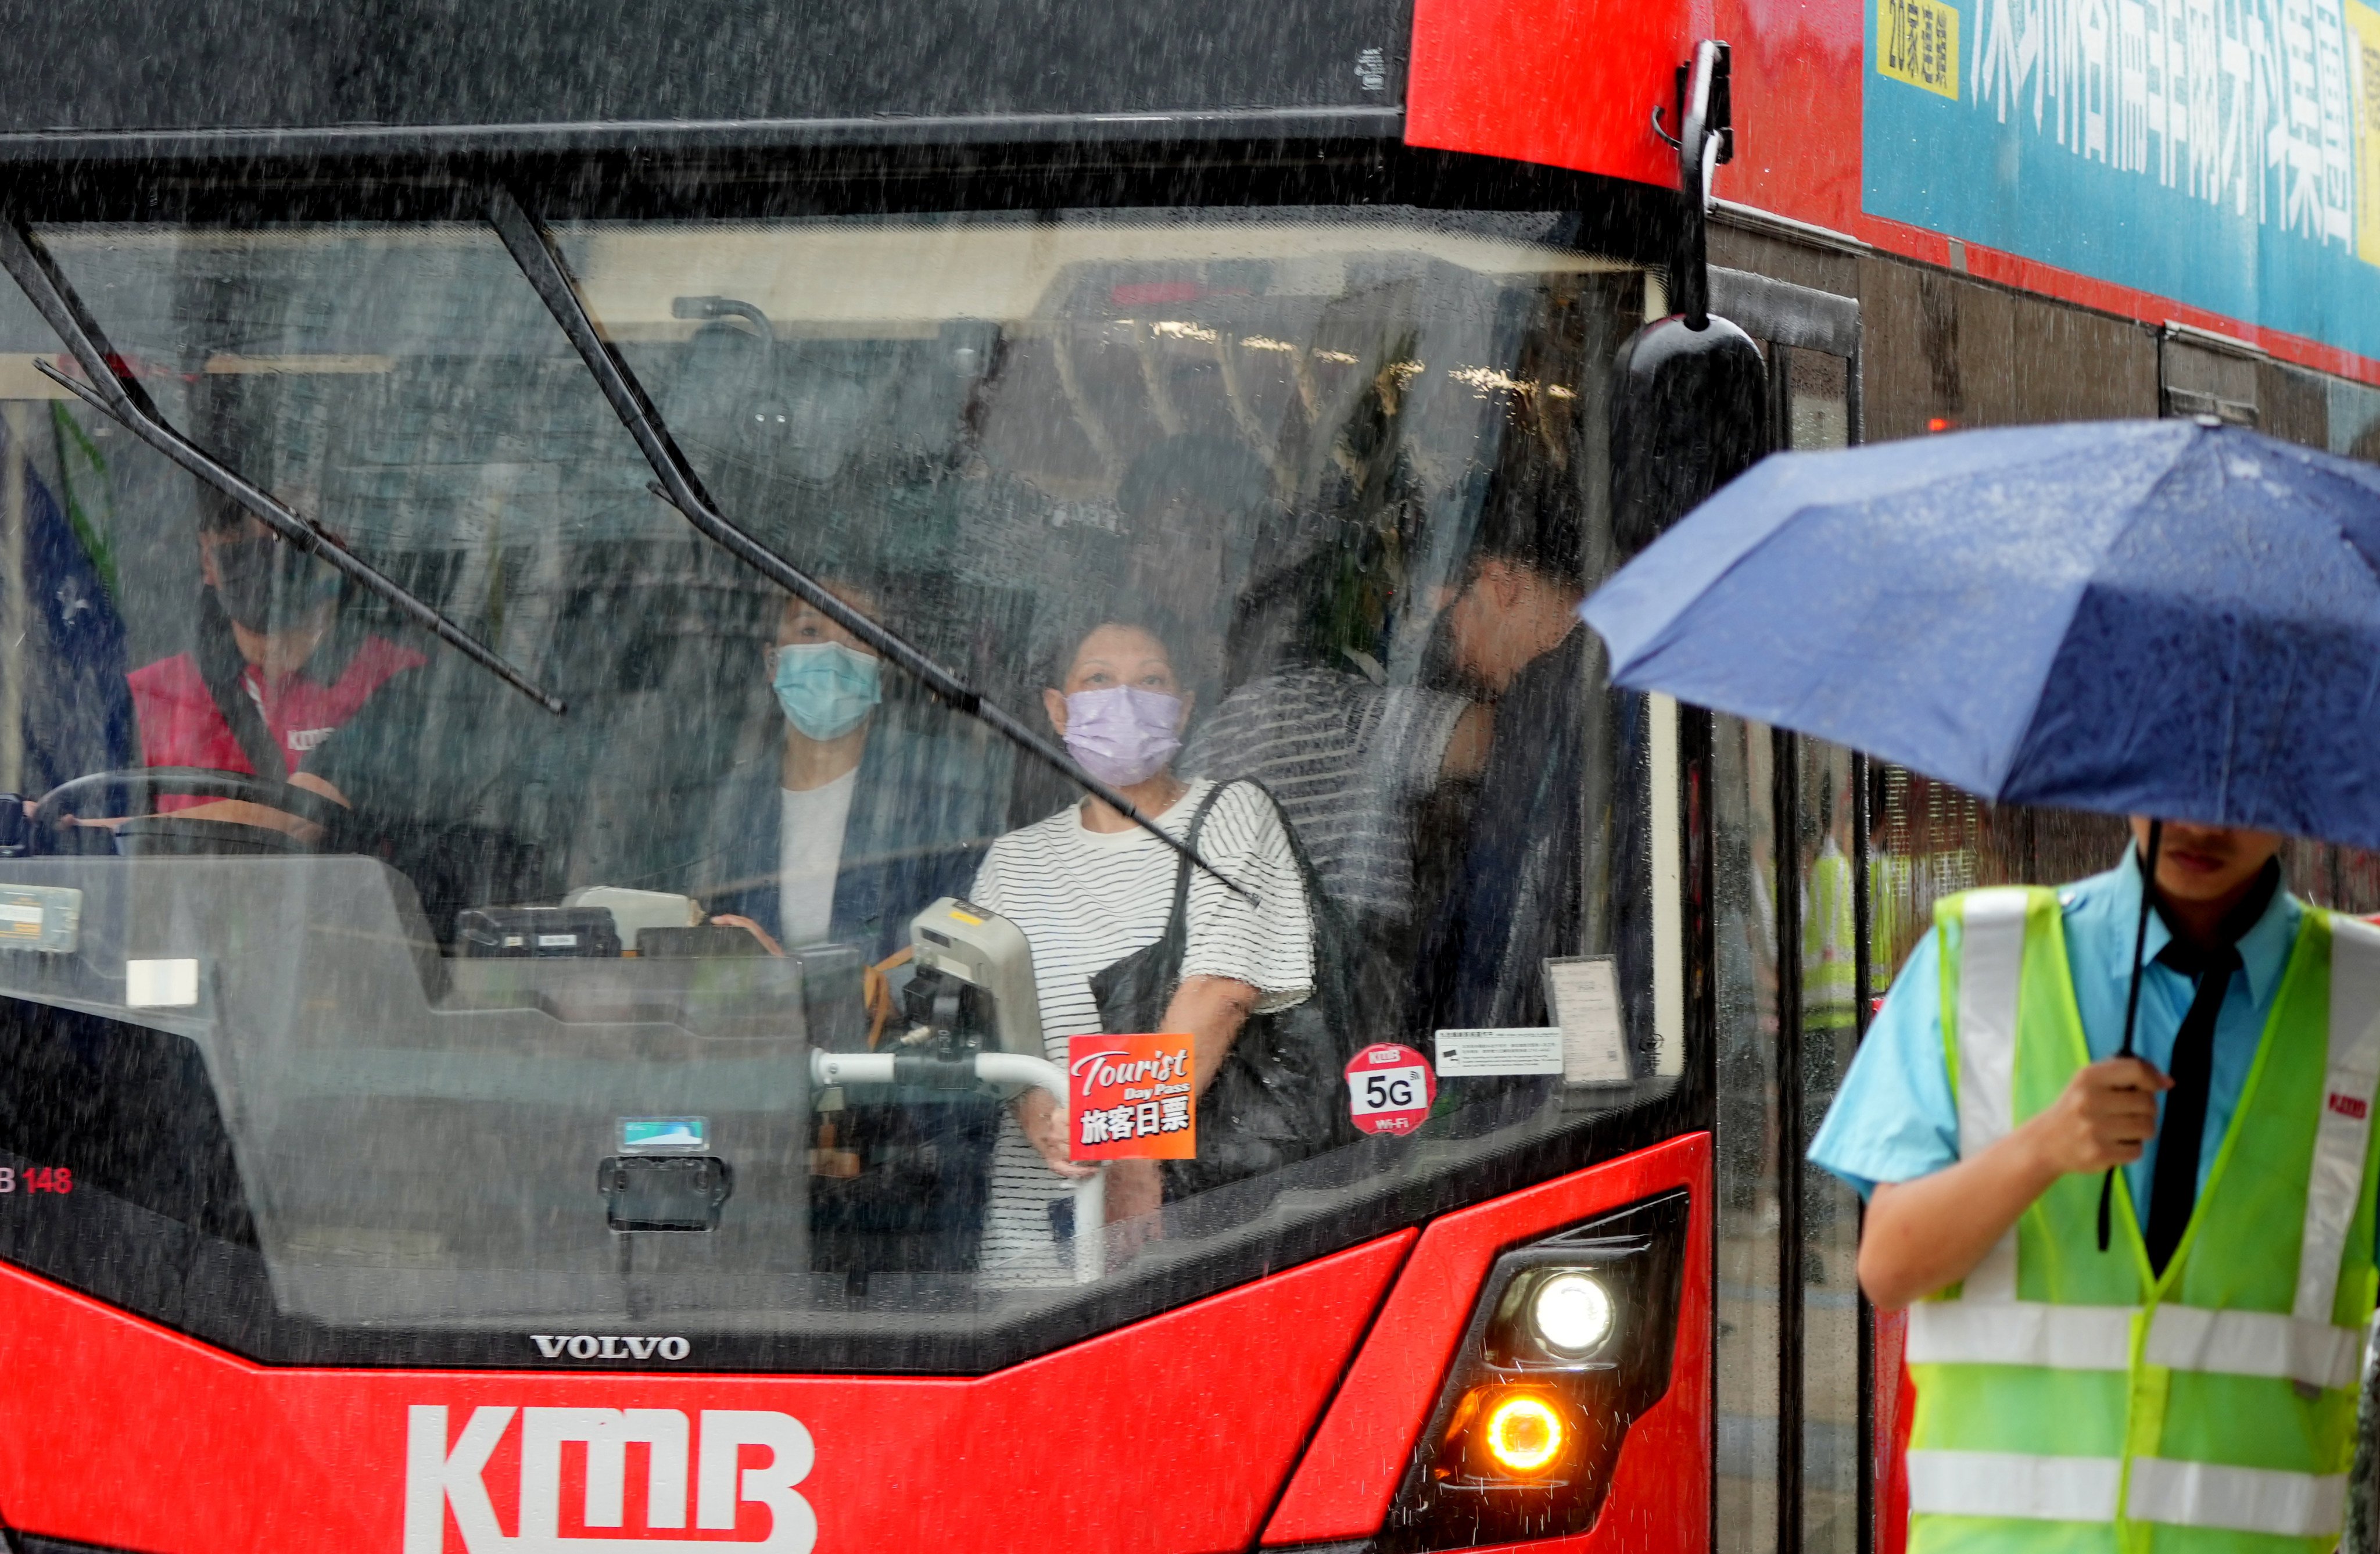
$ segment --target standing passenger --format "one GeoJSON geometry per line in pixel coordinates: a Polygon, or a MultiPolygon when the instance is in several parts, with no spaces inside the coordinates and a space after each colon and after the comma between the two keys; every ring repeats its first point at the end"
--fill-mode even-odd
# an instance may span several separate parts
{"type": "Polygon", "coordinates": [[[1416,971],[1415,1022],[1422,1037],[1439,1028],[1543,1026],[1547,1016],[1541,963],[1575,952],[1582,929],[1582,819],[1587,635],[1575,612],[1585,596],[1580,528],[1574,501],[1495,481],[1480,514],[1481,532],[1462,589],[1444,609],[1445,630],[1459,674],[1494,702],[1494,729],[1457,877],[1427,930],[1416,971]]]}
{"type": "Polygon", "coordinates": [[[1402,944],[1413,912],[1415,815],[1418,803],[1445,781],[1477,777],[1488,745],[1488,710],[1463,697],[1414,686],[1379,685],[1364,676],[1315,666],[1269,674],[1234,690],[1193,740],[1183,764],[1194,775],[1259,781],[1270,791],[1307,851],[1320,883],[1348,908],[1368,938],[1387,948],[1402,944]]]}
{"type": "MultiPolygon", "coordinates": [[[[1031,946],[1048,1057],[1063,1064],[1068,1036],[1103,1028],[1090,978],[1115,963],[1158,941],[1171,919],[1179,856],[1108,805],[1087,797],[995,842],[968,898],[1017,924],[1031,946]]],[[[1249,1016],[1296,1006],[1313,991],[1312,932],[1297,867],[1276,810],[1253,783],[1227,787],[1207,813],[1199,852],[1250,895],[1240,895],[1200,869],[1191,873],[1182,979],[1157,1029],[1193,1035],[1193,1088],[1203,1096],[1249,1016]]],[[[1176,778],[1171,767],[1194,701],[1181,687],[1170,646],[1149,627],[1109,620],[1061,645],[1043,692],[1046,713],[1076,760],[1180,839],[1216,784],[1176,778]]],[[[1026,1091],[1000,1126],[982,1252],[982,1269],[997,1282],[1062,1282],[1068,1276],[1055,1243],[1052,1212],[1088,1168],[1073,1164],[1066,1120],[1044,1092],[1026,1091]]],[[[1106,1203],[1111,1223],[1155,1211],[1162,1199],[1157,1161],[1123,1160],[1111,1164],[1106,1203]]]]}

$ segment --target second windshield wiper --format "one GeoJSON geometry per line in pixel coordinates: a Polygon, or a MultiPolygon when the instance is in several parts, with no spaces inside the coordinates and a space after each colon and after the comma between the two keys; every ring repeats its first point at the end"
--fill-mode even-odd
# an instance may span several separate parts
{"type": "Polygon", "coordinates": [[[923,684],[931,694],[961,712],[977,719],[1084,791],[1097,797],[1245,899],[1257,898],[1110,786],[1088,775],[1059,747],[964,683],[912,644],[844,601],[720,514],[639,381],[594,322],[552,237],[509,191],[498,187],[489,197],[490,222],[581,358],[656,475],[662,493],[705,539],[818,611],[923,684]]]}
{"type": "Polygon", "coordinates": [[[79,381],[38,359],[37,369],[252,515],[285,542],[309,552],[395,608],[407,618],[552,713],[565,713],[567,703],[531,681],[524,672],[399,583],[349,550],[339,538],[310,519],[301,516],[173,428],[106,341],[105,336],[22,219],[10,212],[0,222],[0,261],[81,368],[89,382],[79,381]]]}

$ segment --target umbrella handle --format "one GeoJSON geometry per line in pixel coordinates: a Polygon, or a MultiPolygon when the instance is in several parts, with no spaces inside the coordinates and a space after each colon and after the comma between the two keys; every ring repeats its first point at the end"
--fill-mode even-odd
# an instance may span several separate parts
{"type": "MultiPolygon", "coordinates": [[[[2143,970],[2145,938],[2155,889],[2155,871],[2161,845],[2162,819],[2152,819],[2142,865],[2142,891],[2122,1038],[2118,1056],[2131,1056],[2143,970]]],[[[2111,1210],[2114,1167],[2105,1173],[2097,1215],[2098,1249],[2105,1254],[2111,1246],[2111,1210]]]]}

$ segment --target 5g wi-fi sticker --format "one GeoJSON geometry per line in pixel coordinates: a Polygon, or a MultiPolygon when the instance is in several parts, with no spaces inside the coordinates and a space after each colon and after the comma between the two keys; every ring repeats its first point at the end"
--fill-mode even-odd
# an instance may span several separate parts
{"type": "Polygon", "coordinates": [[[1357,1129],[1367,1134],[1411,1134],[1427,1119],[1436,1097],[1436,1078],[1427,1057],[1413,1049],[1390,1042],[1372,1045],[1358,1052],[1346,1067],[1351,1121],[1357,1129]]]}

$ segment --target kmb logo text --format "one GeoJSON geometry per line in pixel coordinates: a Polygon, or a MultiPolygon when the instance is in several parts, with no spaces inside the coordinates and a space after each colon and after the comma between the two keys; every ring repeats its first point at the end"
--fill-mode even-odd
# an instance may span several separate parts
{"type": "Polygon", "coordinates": [[[810,1505],[795,1489],[814,1464],[813,1440],[802,1423],[783,1412],[703,1409],[698,1442],[683,1410],[479,1406],[449,1446],[447,1406],[419,1403],[409,1408],[403,1554],[446,1554],[445,1513],[451,1510],[467,1554],[593,1554],[605,1549],[648,1554],[808,1554],[816,1539],[817,1522],[810,1505]],[[767,1506],[771,1521],[766,1536],[756,1541],[564,1536],[560,1528],[565,1446],[584,1447],[584,1526],[622,1528],[629,1445],[646,1449],[646,1529],[686,1528],[689,1461],[694,1463],[695,1527],[707,1531],[733,1531],[745,1501],[767,1506]],[[521,1419],[517,1534],[508,1536],[500,1525],[482,1474],[518,1413],[521,1419]],[[767,1448],[771,1457],[763,1466],[740,1465],[747,1447],[767,1448]]]}

